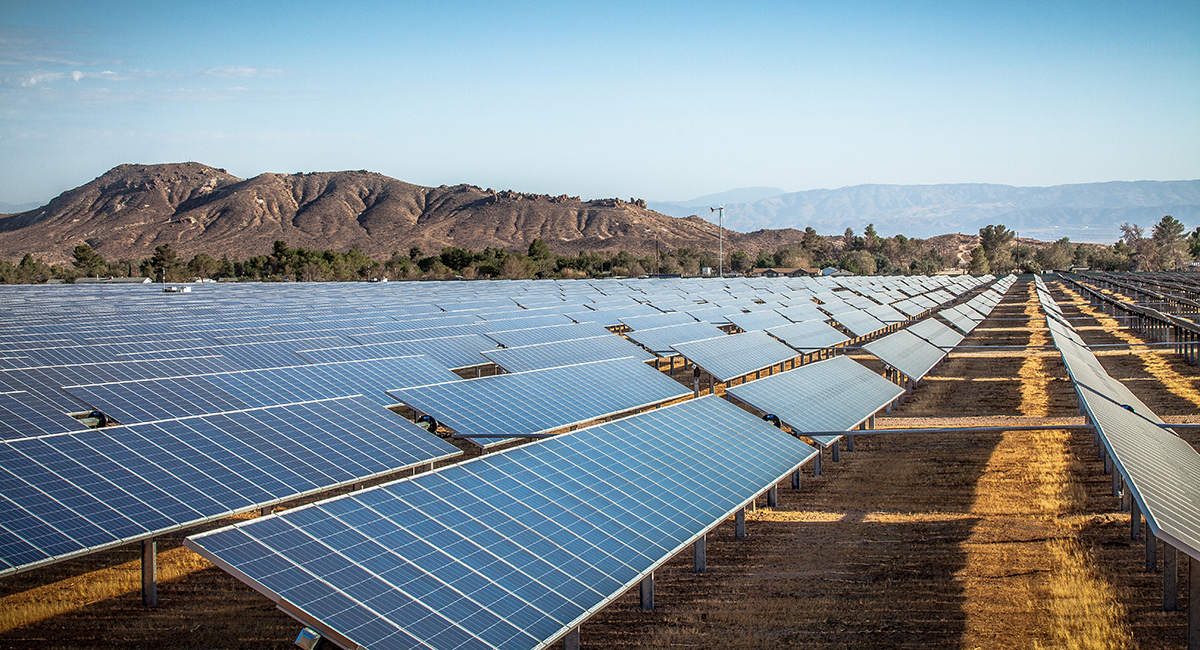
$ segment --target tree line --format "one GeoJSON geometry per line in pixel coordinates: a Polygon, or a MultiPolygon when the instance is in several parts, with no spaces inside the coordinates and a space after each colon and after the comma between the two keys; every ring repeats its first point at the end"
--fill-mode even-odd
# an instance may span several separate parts
{"type": "MultiPolygon", "coordinates": [[[[285,241],[276,241],[270,253],[237,260],[200,253],[185,261],[170,244],[159,245],[150,258],[107,260],[85,243],[75,246],[70,264],[50,265],[27,254],[16,264],[0,260],[0,283],[39,283],[54,279],[70,282],[83,277],[146,277],[165,282],[185,282],[197,279],[255,281],[362,281],[377,278],[396,280],[583,278],[661,274],[697,276],[706,268],[742,275],[756,268],[839,268],[862,275],[931,274],[945,269],[951,263],[925,240],[897,235],[882,238],[870,223],[859,236],[849,227],[842,236],[822,237],[811,227],[806,228],[800,242],[770,251],[762,248],[755,253],[733,249],[722,263],[713,252],[691,247],[668,249],[643,257],[624,251],[581,251],[574,255],[554,255],[543,239],[535,239],[523,254],[490,247],[477,251],[451,246],[430,254],[415,246],[378,261],[354,249],[344,252],[289,247],[285,241]]],[[[1075,266],[1110,271],[1183,269],[1200,256],[1200,227],[1188,235],[1180,221],[1166,215],[1149,233],[1130,223],[1121,225],[1122,238],[1110,246],[1072,243],[1066,237],[1041,248],[1018,243],[1014,232],[1001,225],[989,225],[979,230],[980,244],[970,253],[969,273],[1038,272],[1075,266]]]]}
{"type": "Polygon", "coordinates": [[[1065,270],[1073,267],[1107,271],[1166,271],[1189,270],[1192,262],[1200,259],[1200,227],[1187,234],[1184,224],[1167,214],[1151,228],[1149,237],[1143,228],[1135,224],[1124,223],[1120,226],[1121,238],[1110,246],[1072,242],[1065,237],[1043,247],[1024,246],[1015,241],[1015,233],[1002,225],[990,225],[980,229],[980,244],[971,251],[969,273],[1037,273],[1047,270],[1065,270]]]}

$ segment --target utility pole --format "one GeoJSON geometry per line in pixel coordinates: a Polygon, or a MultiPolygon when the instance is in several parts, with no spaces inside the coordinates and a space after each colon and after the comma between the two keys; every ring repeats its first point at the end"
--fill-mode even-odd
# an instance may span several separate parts
{"type": "Polygon", "coordinates": [[[715,208],[710,207],[710,212],[717,211],[719,212],[719,277],[723,278],[723,216],[724,206],[723,204],[715,208]]]}

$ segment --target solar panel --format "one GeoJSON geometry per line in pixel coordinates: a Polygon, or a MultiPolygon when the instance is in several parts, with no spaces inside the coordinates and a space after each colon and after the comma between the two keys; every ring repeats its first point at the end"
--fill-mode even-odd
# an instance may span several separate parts
{"type": "Polygon", "coordinates": [[[424,647],[433,650],[468,647],[542,648],[575,627],[817,452],[718,398],[706,397],[441,469],[398,482],[189,538],[185,544],[270,598],[297,619],[346,647],[424,647]]]}
{"type": "Polygon", "coordinates": [[[690,395],[689,389],[640,361],[626,358],[494,376],[406,389],[388,391],[398,400],[434,418],[481,447],[495,446],[523,436],[544,433],[690,395]],[[478,437],[498,435],[506,438],[478,437]]]}
{"type": "Polygon", "coordinates": [[[863,311],[854,310],[849,312],[834,314],[832,318],[848,330],[856,337],[863,337],[886,327],[886,325],[873,316],[863,311]]]}
{"type": "Polygon", "coordinates": [[[607,332],[605,335],[575,340],[551,342],[484,352],[485,356],[508,372],[518,372],[562,366],[584,362],[631,357],[640,361],[655,360],[655,356],[620,336],[607,332]]]}
{"type": "Polygon", "coordinates": [[[907,320],[907,317],[891,307],[887,305],[876,305],[868,307],[865,311],[884,323],[889,324],[898,323],[907,320]]]}
{"type": "MultiPolygon", "coordinates": [[[[379,344],[388,356],[403,355],[426,355],[451,370],[485,365],[490,362],[482,355],[483,351],[497,348],[495,342],[477,333],[444,337],[394,341],[385,345],[379,344]]],[[[299,356],[313,361],[340,360],[359,357],[361,355],[377,355],[381,353],[370,350],[359,350],[354,348],[374,348],[371,344],[356,346],[320,349],[305,349],[299,356]]]]}
{"type": "Polygon", "coordinates": [[[251,510],[456,455],[459,450],[373,404],[355,397],[329,401],[301,404],[139,425],[111,427],[0,443],[0,576],[193,525],[211,519],[251,510]]]}
{"type": "Polygon", "coordinates": [[[0,371],[0,383],[13,389],[28,390],[66,414],[88,410],[88,405],[62,390],[63,386],[87,383],[96,383],[213,372],[219,372],[243,369],[240,365],[218,356],[135,362],[110,362],[0,371]]]}
{"type": "Polygon", "coordinates": [[[905,329],[863,345],[864,349],[913,380],[920,380],[945,356],[945,352],[905,329]]]}
{"type": "Polygon", "coordinates": [[[783,363],[796,357],[796,351],[760,330],[751,332],[673,345],[676,351],[708,372],[719,381],[727,382],[739,377],[783,363]]]}
{"type": "Polygon", "coordinates": [[[561,325],[554,325],[504,331],[488,332],[486,336],[502,346],[508,348],[513,347],[607,335],[611,335],[610,331],[595,322],[584,322],[561,325]]]}
{"type": "Polygon", "coordinates": [[[426,357],[413,356],[398,358],[334,363],[248,371],[68,387],[67,392],[122,424],[158,421],[182,417],[357,395],[385,407],[395,404],[385,391],[393,388],[459,380],[458,376],[426,357]]]}
{"type": "MultiPolygon", "coordinates": [[[[726,389],[727,393],[766,414],[774,414],[796,432],[824,431],[850,431],[905,392],[900,387],[845,356],[838,356],[726,389]]],[[[813,436],[823,447],[833,444],[840,436],[813,436]]]]}
{"type": "Polygon", "coordinates": [[[765,330],[772,327],[776,327],[788,324],[789,320],[775,311],[756,311],[758,312],[726,314],[727,320],[746,332],[757,330],[765,330]]]}
{"type": "Polygon", "coordinates": [[[628,338],[645,347],[653,353],[659,356],[672,356],[676,353],[672,346],[676,344],[689,342],[711,338],[727,336],[724,332],[709,323],[697,323],[677,325],[644,330],[637,330],[627,333],[628,338]]]}
{"type": "Polygon", "coordinates": [[[946,350],[955,347],[963,340],[963,336],[957,333],[934,319],[930,318],[917,322],[906,329],[934,345],[946,350]]]}
{"type": "Polygon", "coordinates": [[[840,331],[822,321],[805,321],[769,328],[766,333],[779,339],[789,346],[801,352],[810,352],[816,350],[825,349],[849,341],[848,337],[840,331]]]}
{"type": "Polygon", "coordinates": [[[0,393],[0,440],[7,440],[80,430],[87,427],[31,392],[23,391],[0,393]]]}
{"type": "Polygon", "coordinates": [[[805,303],[776,309],[776,312],[793,322],[820,321],[824,321],[828,319],[827,315],[819,310],[814,303],[806,302],[805,303]]]}
{"type": "Polygon", "coordinates": [[[675,325],[696,323],[696,321],[693,317],[686,313],[680,312],[671,312],[648,315],[624,317],[619,319],[621,323],[633,330],[644,330],[675,325]]]}

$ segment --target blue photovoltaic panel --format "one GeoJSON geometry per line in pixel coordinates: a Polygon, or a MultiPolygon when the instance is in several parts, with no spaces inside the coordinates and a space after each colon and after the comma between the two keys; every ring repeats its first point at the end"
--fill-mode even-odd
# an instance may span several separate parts
{"type": "Polygon", "coordinates": [[[655,314],[620,318],[621,323],[633,330],[644,330],[675,325],[688,324],[698,322],[690,315],[683,312],[668,312],[655,314]]]}
{"type": "Polygon", "coordinates": [[[936,346],[948,351],[956,346],[963,340],[963,336],[950,329],[936,320],[929,318],[913,324],[906,329],[936,346]]]}
{"type": "Polygon", "coordinates": [[[0,576],[250,510],[454,456],[457,449],[374,404],[357,398],[341,399],[140,425],[111,427],[0,443],[0,576]]]}
{"type": "Polygon", "coordinates": [[[852,311],[834,314],[833,317],[837,322],[850,331],[856,337],[863,337],[886,327],[886,325],[873,316],[863,311],[854,310],[852,311]]]}
{"type": "Polygon", "coordinates": [[[424,356],[345,362],[271,369],[71,387],[65,388],[69,393],[122,424],[150,422],[175,418],[358,395],[382,406],[395,405],[385,391],[393,388],[459,380],[458,376],[424,356]]]}
{"type": "Polygon", "coordinates": [[[36,395],[25,391],[0,393],[0,440],[8,440],[81,430],[87,427],[36,395]]]}
{"type": "Polygon", "coordinates": [[[709,396],[429,472],[397,482],[189,538],[185,544],[264,594],[298,619],[344,647],[453,649],[473,647],[538,649],[558,639],[818,452],[725,401],[709,396]]]}
{"type": "MultiPolygon", "coordinates": [[[[426,355],[449,369],[460,369],[489,364],[488,360],[482,355],[483,351],[495,349],[497,343],[477,333],[443,337],[396,341],[385,344],[389,355],[426,355]]],[[[300,356],[314,361],[321,360],[339,360],[346,357],[365,353],[352,347],[331,349],[306,349],[300,356]]],[[[371,348],[372,344],[358,347],[371,348]]]]}
{"type": "Polygon", "coordinates": [[[907,320],[906,316],[902,314],[893,308],[887,305],[875,305],[866,309],[865,311],[884,323],[889,324],[898,323],[907,320]]]}
{"type": "Polygon", "coordinates": [[[502,346],[509,348],[558,341],[571,340],[598,336],[611,335],[609,330],[595,322],[590,321],[560,325],[554,325],[495,332],[488,332],[486,336],[502,346]]]}
{"type": "Polygon", "coordinates": [[[795,323],[767,329],[767,333],[779,339],[789,346],[799,351],[806,352],[829,348],[849,341],[848,337],[840,331],[822,321],[815,320],[795,323]]]}
{"type": "Polygon", "coordinates": [[[818,309],[815,303],[806,302],[804,303],[776,309],[776,311],[792,322],[824,321],[830,317],[818,309]]]}
{"type": "Polygon", "coordinates": [[[509,442],[507,438],[487,438],[470,436],[499,435],[515,438],[547,432],[679,398],[692,394],[689,389],[640,361],[625,358],[510,374],[506,374],[422,387],[388,391],[391,395],[420,412],[430,415],[457,433],[484,447],[509,442]]]}
{"type": "Polygon", "coordinates": [[[901,330],[892,334],[863,345],[864,349],[913,380],[921,380],[947,353],[906,330],[901,330]]]}
{"type": "Polygon", "coordinates": [[[575,364],[584,362],[631,357],[640,361],[649,361],[655,359],[654,355],[620,336],[610,333],[601,336],[565,341],[560,341],[488,351],[483,354],[509,373],[575,364]]]}
{"type": "Polygon", "coordinates": [[[240,365],[218,356],[135,362],[114,362],[0,371],[0,382],[13,390],[25,390],[34,394],[66,413],[74,413],[89,410],[87,404],[78,400],[62,389],[63,386],[96,383],[229,371],[243,369],[240,365]]]}
{"type": "Polygon", "coordinates": [[[764,331],[757,330],[740,334],[673,345],[676,351],[708,372],[719,381],[724,382],[794,359],[797,355],[795,350],[773,338],[764,331]]]}
{"type": "Polygon", "coordinates": [[[746,332],[758,330],[763,330],[788,324],[789,320],[775,311],[758,311],[747,313],[734,313],[726,315],[727,320],[746,332]]]}
{"type": "Polygon", "coordinates": [[[698,323],[686,324],[643,330],[638,330],[627,333],[628,338],[645,347],[653,353],[659,356],[673,356],[675,352],[672,345],[705,339],[726,336],[724,332],[709,323],[698,323]]]}

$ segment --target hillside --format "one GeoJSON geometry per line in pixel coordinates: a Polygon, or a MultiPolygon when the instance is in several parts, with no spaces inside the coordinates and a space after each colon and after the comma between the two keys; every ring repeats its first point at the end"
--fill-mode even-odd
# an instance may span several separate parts
{"type": "MultiPolygon", "coordinates": [[[[492,247],[524,252],[534,238],[543,238],[558,255],[584,250],[625,250],[646,255],[654,251],[656,231],[662,246],[670,248],[690,246],[715,252],[718,247],[718,226],[699,218],[674,218],[646,209],[643,201],[612,199],[584,201],[578,197],[539,195],[479,188],[471,185],[423,187],[367,171],[283,174],[265,173],[246,180],[198,162],[154,165],[122,164],[85,185],[66,191],[41,208],[0,218],[0,258],[15,261],[27,252],[54,264],[68,261],[76,244],[87,243],[108,260],[149,257],[155,246],[170,243],[184,258],[200,253],[240,259],[269,252],[276,239],[295,247],[344,251],[354,248],[376,258],[417,246],[431,252],[450,245],[477,250],[492,247]]],[[[754,251],[799,242],[803,232],[786,227],[743,234],[726,230],[726,248],[754,251]]]]}
{"type": "MultiPolygon", "coordinates": [[[[988,224],[1003,224],[1023,235],[1050,242],[1066,236],[1074,241],[1111,243],[1119,237],[1119,225],[1125,221],[1150,227],[1168,213],[1192,228],[1200,224],[1200,180],[1091,183],[1048,187],[1019,187],[991,184],[889,185],[863,185],[834,189],[786,193],[746,201],[726,203],[725,226],[741,231],[788,226],[796,224],[810,225],[823,234],[841,234],[848,226],[860,233],[867,223],[873,223],[881,235],[905,234],[910,237],[928,238],[945,233],[974,233],[988,224]]],[[[695,214],[714,221],[715,217],[707,209],[694,207],[695,201],[676,203],[648,203],[650,207],[675,216],[695,214]]],[[[736,190],[725,195],[737,196],[736,190]]]]}

